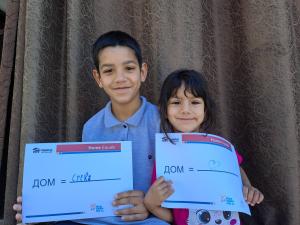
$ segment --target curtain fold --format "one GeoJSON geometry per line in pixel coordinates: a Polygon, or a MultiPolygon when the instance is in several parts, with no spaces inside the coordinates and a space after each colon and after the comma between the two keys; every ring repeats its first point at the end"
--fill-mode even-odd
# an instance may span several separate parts
{"type": "Polygon", "coordinates": [[[30,142],[80,141],[82,124],[106,103],[108,98],[97,86],[91,74],[93,66],[91,55],[91,45],[99,35],[110,30],[121,30],[132,34],[141,44],[144,59],[149,65],[149,74],[142,88],[142,94],[154,103],[157,103],[160,88],[165,77],[173,70],[184,67],[202,71],[208,80],[212,96],[216,103],[217,133],[230,140],[244,158],[243,166],[253,185],[259,188],[265,195],[265,201],[252,209],[252,217],[242,215],[243,225],[300,225],[300,169],[299,165],[300,91],[299,61],[300,31],[300,1],[291,1],[259,0],[255,1],[199,0],[182,1],[178,0],[64,0],[8,0],[0,75],[0,142],[1,194],[3,198],[2,215],[0,224],[14,224],[14,213],[11,209],[17,194],[21,192],[24,144],[30,142]]]}

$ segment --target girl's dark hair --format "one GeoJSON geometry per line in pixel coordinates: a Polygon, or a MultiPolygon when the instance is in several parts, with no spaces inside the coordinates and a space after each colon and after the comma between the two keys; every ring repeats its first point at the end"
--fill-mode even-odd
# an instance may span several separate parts
{"type": "Polygon", "coordinates": [[[184,93],[189,92],[196,97],[201,97],[204,101],[204,107],[205,115],[204,120],[200,127],[200,128],[205,132],[214,125],[213,108],[214,104],[208,93],[207,82],[202,74],[194,70],[181,69],[175,71],[168,75],[163,84],[161,89],[159,101],[159,109],[161,121],[161,129],[166,135],[168,137],[167,132],[175,132],[167,117],[168,100],[172,97],[176,95],[177,91],[183,83],[185,85],[185,89],[184,93]]]}

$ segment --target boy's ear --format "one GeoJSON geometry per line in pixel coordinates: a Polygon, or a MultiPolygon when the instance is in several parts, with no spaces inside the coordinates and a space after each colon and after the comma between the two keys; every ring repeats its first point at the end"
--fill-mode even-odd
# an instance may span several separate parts
{"type": "Polygon", "coordinates": [[[101,78],[99,72],[95,69],[93,69],[92,72],[94,78],[100,88],[102,88],[103,87],[101,82],[101,78]]]}
{"type": "Polygon", "coordinates": [[[141,70],[141,81],[144,82],[146,80],[148,72],[148,65],[146,63],[142,63],[141,70]]]}

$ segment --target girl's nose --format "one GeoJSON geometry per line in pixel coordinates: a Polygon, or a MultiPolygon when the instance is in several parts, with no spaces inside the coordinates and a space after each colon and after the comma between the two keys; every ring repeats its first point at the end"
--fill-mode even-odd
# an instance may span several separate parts
{"type": "Polygon", "coordinates": [[[191,112],[190,111],[189,103],[187,102],[183,102],[182,106],[182,110],[181,108],[182,112],[187,113],[191,112]]]}

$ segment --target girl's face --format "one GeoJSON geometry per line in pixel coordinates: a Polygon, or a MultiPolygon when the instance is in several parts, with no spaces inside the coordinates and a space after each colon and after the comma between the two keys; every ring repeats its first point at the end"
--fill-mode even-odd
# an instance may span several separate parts
{"type": "Polygon", "coordinates": [[[184,93],[185,89],[184,83],[177,91],[176,95],[171,97],[168,101],[167,113],[167,117],[174,130],[178,132],[199,132],[200,126],[204,119],[205,115],[204,100],[200,97],[196,97],[189,92],[184,93]]]}

